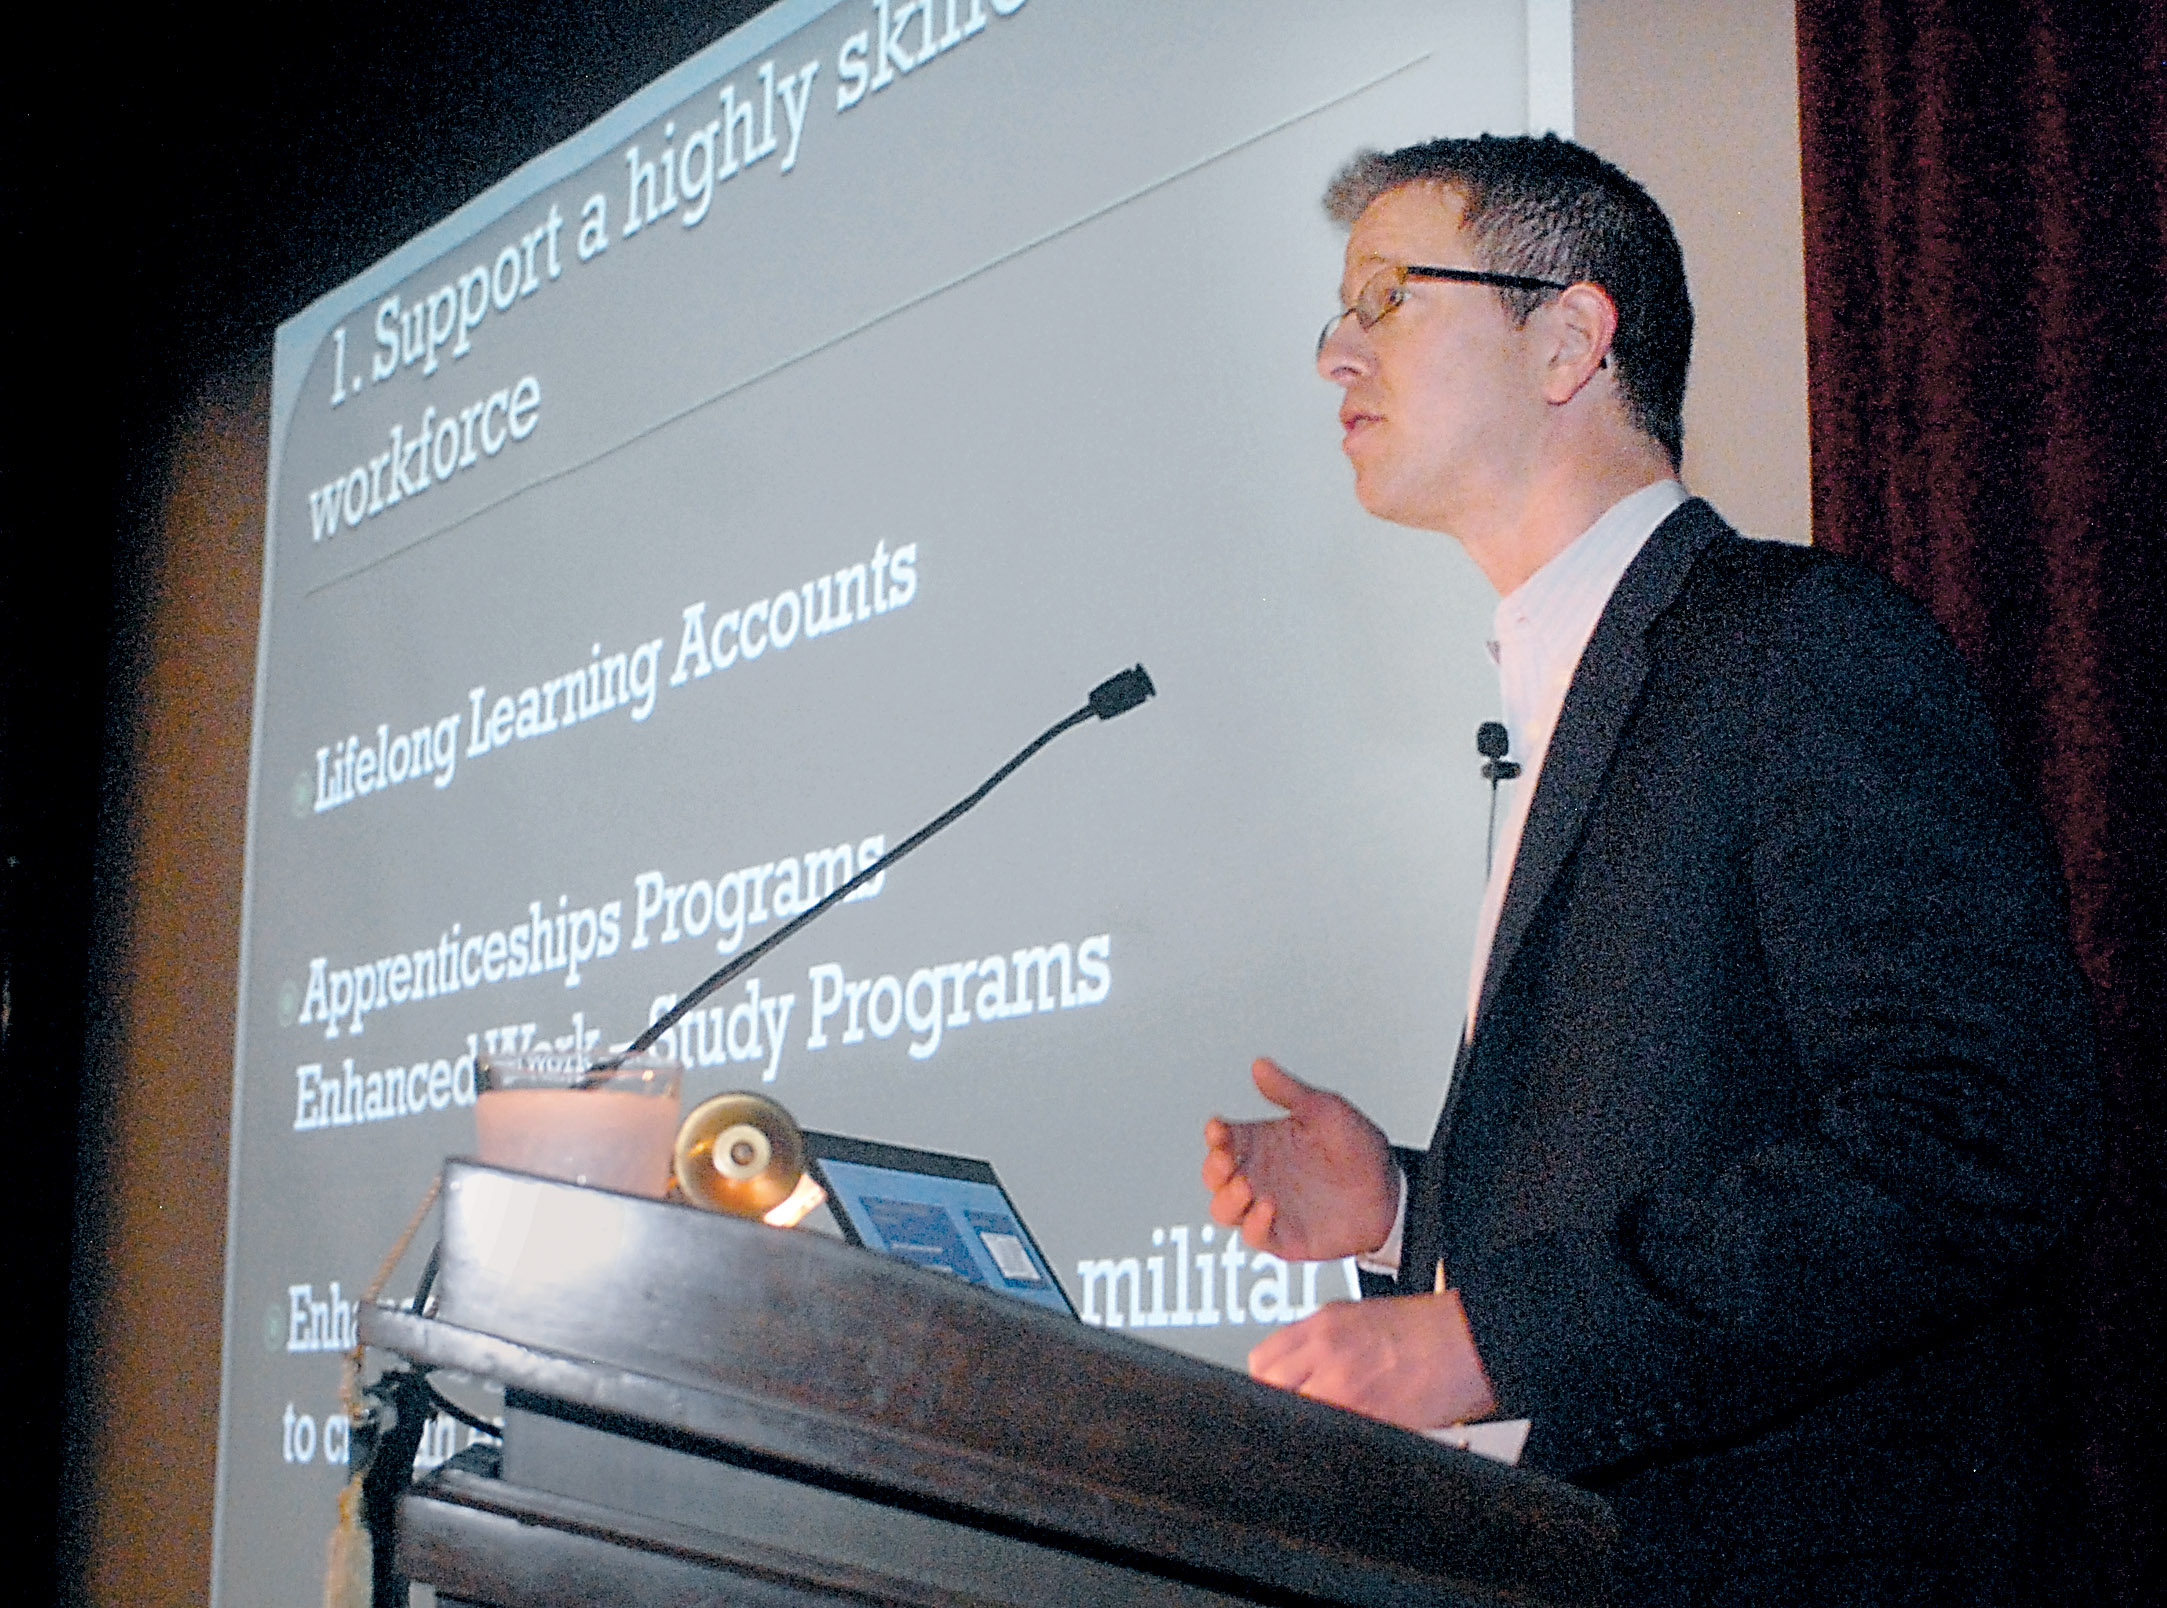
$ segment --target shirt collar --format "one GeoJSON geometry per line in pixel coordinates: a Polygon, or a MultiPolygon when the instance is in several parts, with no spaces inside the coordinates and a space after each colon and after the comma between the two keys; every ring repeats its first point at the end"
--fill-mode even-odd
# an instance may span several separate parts
{"type": "Polygon", "coordinates": [[[1656,528],[1689,496],[1675,478],[1653,483],[1617,501],[1587,529],[1498,604],[1494,621],[1499,641],[1530,634],[1545,649],[1576,661],[1619,580],[1656,528]]]}

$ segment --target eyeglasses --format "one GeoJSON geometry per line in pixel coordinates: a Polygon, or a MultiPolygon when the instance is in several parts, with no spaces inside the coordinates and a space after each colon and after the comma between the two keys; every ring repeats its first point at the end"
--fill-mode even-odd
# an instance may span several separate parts
{"type": "Polygon", "coordinates": [[[1570,287],[1564,283],[1535,277],[1458,268],[1413,265],[1383,268],[1366,282],[1352,304],[1326,322],[1317,339],[1316,352],[1320,357],[1324,345],[1343,321],[1351,314],[1365,333],[1401,305],[1405,298],[1406,280],[1413,278],[1480,284],[1504,289],[1562,291],[1570,287]]]}

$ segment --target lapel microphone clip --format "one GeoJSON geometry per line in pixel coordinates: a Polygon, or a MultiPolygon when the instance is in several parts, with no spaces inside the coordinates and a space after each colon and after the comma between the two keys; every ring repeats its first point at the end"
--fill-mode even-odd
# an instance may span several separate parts
{"type": "Polygon", "coordinates": [[[1489,822],[1485,850],[1485,880],[1492,873],[1496,819],[1498,783],[1517,778],[1521,772],[1520,763],[1503,757],[1509,752],[1510,740],[1507,727],[1501,722],[1485,721],[1478,726],[1475,743],[1478,754],[1485,759],[1480,773],[1490,784],[1489,822]]]}

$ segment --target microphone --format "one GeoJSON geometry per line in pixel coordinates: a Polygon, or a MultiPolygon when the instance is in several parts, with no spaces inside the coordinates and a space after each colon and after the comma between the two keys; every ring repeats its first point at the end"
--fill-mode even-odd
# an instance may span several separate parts
{"type": "Polygon", "coordinates": [[[1119,672],[1093,689],[1087,698],[1090,711],[1102,720],[1108,720],[1137,707],[1155,694],[1155,688],[1145,668],[1139,663],[1131,669],[1119,672]]]}
{"type": "Polygon", "coordinates": [[[1478,725],[1475,742],[1477,751],[1485,760],[1480,773],[1491,785],[1489,822],[1485,851],[1485,880],[1492,872],[1498,783],[1516,778],[1522,772],[1519,763],[1505,758],[1510,742],[1508,728],[1499,721],[1486,721],[1478,725]]]}
{"type": "Polygon", "coordinates": [[[1494,784],[1499,781],[1515,779],[1520,773],[1520,764],[1504,759],[1509,750],[1509,732],[1501,722],[1487,721],[1479,724],[1476,736],[1476,750],[1487,762],[1480,773],[1494,784]]]}
{"type": "Polygon", "coordinates": [[[1088,719],[1110,720],[1135,708],[1157,693],[1145,667],[1140,664],[1118,673],[1093,688],[1083,706],[1059,720],[998,769],[979,788],[764,939],[710,975],[622,1050],[594,1062],[586,1076],[589,1081],[600,1079],[630,1057],[643,1053],[703,1000],[756,963],[778,945],[974,808],[997,786],[1056,737],[1088,719]]]}

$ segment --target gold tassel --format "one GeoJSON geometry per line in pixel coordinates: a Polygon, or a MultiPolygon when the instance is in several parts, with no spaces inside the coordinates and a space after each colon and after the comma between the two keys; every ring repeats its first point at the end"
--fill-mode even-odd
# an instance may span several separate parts
{"type": "Polygon", "coordinates": [[[361,1521],[362,1485],[358,1475],[348,1481],[339,1495],[337,1523],[328,1540],[322,1608],[373,1608],[372,1550],[370,1536],[361,1521]]]}
{"type": "MultiPolygon", "coordinates": [[[[363,1520],[362,1474],[357,1472],[343,1486],[338,1501],[338,1520],[328,1540],[322,1608],[374,1608],[372,1539],[363,1520]]],[[[362,1297],[363,1303],[375,1302],[437,1199],[442,1180],[438,1174],[362,1297]]],[[[360,1379],[364,1347],[357,1343],[344,1357],[339,1398],[352,1426],[358,1430],[361,1413],[360,1379]]],[[[349,1447],[358,1438],[350,1432],[349,1447]]]]}

